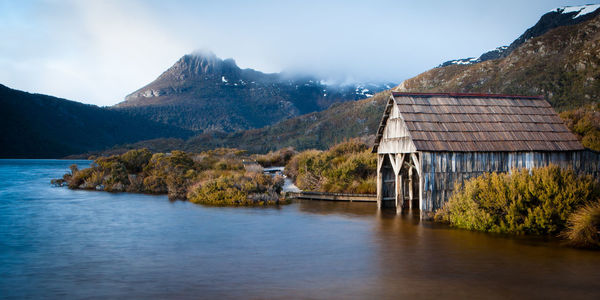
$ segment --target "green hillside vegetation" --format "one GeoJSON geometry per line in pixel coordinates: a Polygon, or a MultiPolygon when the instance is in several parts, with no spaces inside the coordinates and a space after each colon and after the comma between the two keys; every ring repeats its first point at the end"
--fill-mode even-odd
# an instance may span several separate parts
{"type": "Polygon", "coordinates": [[[562,112],[560,115],[569,129],[577,135],[581,141],[584,147],[600,152],[600,103],[596,103],[579,108],[562,112]]]}
{"type": "Polygon", "coordinates": [[[89,152],[82,156],[87,157],[91,155],[109,155],[120,154],[132,149],[146,148],[159,152],[167,152],[173,150],[180,150],[190,152],[199,152],[217,148],[237,148],[247,150],[251,153],[266,153],[284,148],[291,147],[297,150],[317,149],[324,150],[347,139],[358,138],[363,142],[369,144],[374,140],[374,135],[379,125],[385,104],[390,96],[391,91],[384,91],[364,100],[335,104],[329,109],[289,119],[267,127],[231,133],[208,133],[195,136],[187,140],[179,139],[157,139],[116,146],[111,149],[100,152],[89,152]]]}
{"type": "MultiPolygon", "coordinates": [[[[577,175],[572,169],[562,169],[556,166],[549,166],[541,168],[535,168],[531,172],[525,169],[521,170],[514,170],[512,174],[502,173],[485,174],[469,180],[462,186],[458,187],[444,207],[436,213],[435,219],[459,228],[489,232],[513,234],[548,235],[557,236],[569,225],[571,232],[575,232],[578,221],[569,219],[577,209],[595,202],[600,197],[600,183],[590,175],[577,175]]],[[[594,212],[583,212],[582,215],[596,214],[594,207],[594,212]]],[[[600,242],[599,236],[595,235],[596,242],[600,242]]],[[[577,232],[571,236],[578,236],[577,232]]]]}
{"type": "Polygon", "coordinates": [[[2,131],[0,138],[0,158],[55,158],[82,153],[92,150],[101,150],[112,147],[116,144],[130,143],[138,141],[163,137],[172,137],[185,138],[190,136],[192,132],[140,118],[131,117],[124,113],[103,108],[40,94],[33,94],[11,89],[0,84],[0,127],[2,131]]]}
{"type": "Polygon", "coordinates": [[[71,172],[64,175],[62,179],[53,180],[54,184],[61,185],[65,184],[72,189],[78,189],[99,190],[111,192],[125,192],[159,194],[167,194],[170,199],[190,200],[194,203],[216,205],[257,205],[280,204],[279,197],[283,184],[283,179],[262,174],[259,169],[255,172],[247,172],[241,160],[246,157],[245,152],[235,149],[217,149],[197,154],[193,154],[180,151],[174,151],[170,153],[152,153],[146,149],[137,149],[118,155],[97,158],[90,168],[79,170],[76,165],[71,166],[71,172]]]}
{"type": "Polygon", "coordinates": [[[296,185],[302,190],[311,191],[368,194],[372,194],[376,193],[376,176],[377,160],[376,155],[372,153],[367,145],[356,139],[353,139],[348,141],[338,144],[325,151],[313,150],[306,150],[294,156],[286,166],[286,175],[295,180],[296,185]]]}

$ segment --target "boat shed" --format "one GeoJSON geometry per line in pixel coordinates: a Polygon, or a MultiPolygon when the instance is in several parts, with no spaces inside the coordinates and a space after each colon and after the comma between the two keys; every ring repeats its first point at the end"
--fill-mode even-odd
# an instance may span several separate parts
{"type": "Polygon", "coordinates": [[[373,151],[378,154],[377,177],[377,199],[379,208],[395,208],[398,212],[404,209],[419,209],[422,217],[440,208],[451,194],[456,183],[462,184],[467,179],[489,172],[510,172],[514,169],[539,167],[553,164],[598,176],[599,164],[598,154],[585,149],[546,100],[541,97],[483,94],[437,93],[395,93],[389,98],[376,135],[373,151]]]}

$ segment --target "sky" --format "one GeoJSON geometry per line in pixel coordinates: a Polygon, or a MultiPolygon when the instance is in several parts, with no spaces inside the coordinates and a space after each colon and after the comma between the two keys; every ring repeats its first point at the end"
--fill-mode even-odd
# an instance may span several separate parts
{"type": "Polygon", "coordinates": [[[457,0],[451,1],[385,1],[381,0],[355,1],[283,1],[245,1],[223,0],[217,1],[101,0],[0,0],[0,83],[15,89],[44,94],[102,106],[113,105],[123,100],[126,95],[151,82],[183,55],[199,50],[211,51],[221,58],[234,58],[241,68],[251,68],[265,72],[285,71],[312,74],[331,81],[392,82],[398,83],[451,59],[474,57],[502,45],[508,45],[547,12],[557,7],[584,4],[593,0],[584,1],[522,0],[484,1],[457,0]]]}

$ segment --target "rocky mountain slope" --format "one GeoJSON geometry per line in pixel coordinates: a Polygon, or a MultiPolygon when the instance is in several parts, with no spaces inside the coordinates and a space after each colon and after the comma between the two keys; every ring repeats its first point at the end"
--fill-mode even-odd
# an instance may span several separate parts
{"type": "Polygon", "coordinates": [[[2,131],[0,138],[0,158],[59,158],[67,155],[81,153],[92,150],[101,150],[114,145],[161,137],[189,137],[192,132],[139,118],[133,118],[121,112],[116,111],[45,95],[28,93],[16,90],[0,85],[0,127],[2,131]]]}
{"type": "Polygon", "coordinates": [[[439,67],[444,67],[452,65],[465,65],[474,64],[490,60],[502,58],[507,56],[524,43],[531,39],[542,35],[554,28],[578,24],[595,18],[600,12],[600,4],[564,7],[557,8],[543,15],[535,25],[527,30],[519,37],[508,46],[501,46],[494,49],[483,54],[477,58],[473,57],[448,61],[443,63],[439,67]]]}
{"type": "Polygon", "coordinates": [[[544,95],[551,104],[559,110],[577,107],[600,100],[600,18],[599,14],[600,10],[587,14],[594,17],[584,22],[555,28],[538,37],[529,39],[505,57],[470,65],[453,65],[433,69],[405,81],[396,88],[397,91],[428,92],[471,92],[534,95],[544,95]]]}
{"type": "Polygon", "coordinates": [[[221,60],[212,53],[194,53],[183,57],[151,83],[127,96],[124,101],[116,105],[115,109],[163,123],[201,132],[214,131],[229,132],[244,129],[258,128],[300,115],[326,109],[333,103],[364,99],[379,91],[391,88],[392,84],[361,84],[337,86],[328,84],[315,78],[307,77],[297,77],[280,73],[267,74],[251,69],[240,69],[232,59],[221,60]]]}

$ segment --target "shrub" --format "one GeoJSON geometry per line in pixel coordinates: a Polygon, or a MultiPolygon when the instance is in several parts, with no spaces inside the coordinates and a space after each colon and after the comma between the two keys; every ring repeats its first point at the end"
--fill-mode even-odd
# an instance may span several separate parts
{"type": "Polygon", "coordinates": [[[534,169],[530,172],[525,169],[519,171],[514,170],[512,174],[498,173],[486,174],[469,180],[462,186],[457,188],[443,208],[436,213],[435,220],[447,222],[456,227],[467,229],[503,233],[526,234],[558,234],[565,226],[569,215],[580,206],[600,196],[600,185],[592,176],[578,176],[572,169],[561,169],[555,165],[547,167],[534,169]]]}
{"type": "Polygon", "coordinates": [[[376,155],[370,152],[366,144],[355,139],[333,146],[329,151],[322,151],[312,150],[304,151],[293,157],[286,166],[286,175],[294,179],[299,188],[305,190],[329,192],[364,193],[376,193],[376,175],[377,159],[376,155]]]}
{"type": "Polygon", "coordinates": [[[152,154],[149,150],[144,148],[145,149],[139,149],[131,150],[121,155],[120,159],[123,163],[125,165],[126,169],[129,174],[136,174],[142,171],[144,167],[148,164],[149,161],[152,156],[152,154]]]}
{"type": "Polygon", "coordinates": [[[190,195],[194,196],[194,202],[201,203],[224,205],[262,205],[279,203],[279,197],[283,184],[283,178],[277,177],[273,178],[260,172],[250,172],[244,173],[244,167],[240,156],[246,152],[235,149],[218,149],[194,155],[179,151],[152,154],[146,149],[140,149],[131,151],[119,156],[101,157],[96,159],[90,168],[79,170],[75,164],[70,167],[71,172],[64,175],[63,179],[53,180],[53,184],[58,185],[67,182],[70,188],[77,189],[94,189],[101,185],[103,190],[113,192],[139,192],[155,194],[167,194],[170,199],[180,199],[184,200],[190,195]],[[190,189],[193,184],[194,188],[190,189]]]}
{"type": "Polygon", "coordinates": [[[596,104],[587,105],[579,108],[562,112],[560,116],[568,127],[577,135],[585,147],[596,151],[600,151],[600,104],[596,103],[596,104]]]}
{"type": "Polygon", "coordinates": [[[283,148],[276,151],[275,152],[271,151],[269,153],[262,155],[257,155],[256,160],[260,165],[264,167],[279,166],[285,166],[297,152],[291,147],[286,147],[288,148],[283,148]]]}
{"type": "Polygon", "coordinates": [[[195,203],[213,205],[243,206],[277,204],[279,203],[279,193],[283,184],[283,178],[272,178],[271,176],[258,173],[249,173],[243,174],[239,172],[233,173],[225,173],[220,175],[214,174],[192,186],[187,196],[190,201],[195,203]]]}
{"type": "Polygon", "coordinates": [[[570,216],[567,223],[567,229],[560,235],[567,239],[568,244],[578,247],[593,248],[600,248],[600,200],[581,207],[570,216]]]}
{"type": "Polygon", "coordinates": [[[150,158],[148,163],[144,168],[144,173],[148,174],[144,180],[144,184],[146,192],[155,193],[167,193],[170,199],[186,199],[187,189],[193,182],[197,174],[196,170],[198,167],[195,161],[187,153],[180,151],[173,151],[170,155],[161,153],[155,154],[150,158]]]}
{"type": "Polygon", "coordinates": [[[88,169],[79,170],[75,170],[69,181],[68,186],[68,187],[72,189],[81,188],[79,187],[86,188],[82,186],[85,182],[86,179],[92,174],[93,170],[92,168],[86,168],[88,169]]]}
{"type": "Polygon", "coordinates": [[[157,194],[163,194],[168,192],[168,188],[166,183],[164,179],[162,177],[156,176],[150,175],[152,176],[145,177],[143,181],[144,191],[148,193],[157,194]]]}

